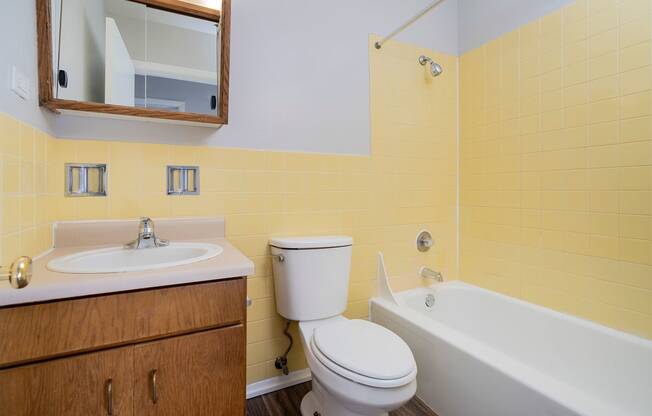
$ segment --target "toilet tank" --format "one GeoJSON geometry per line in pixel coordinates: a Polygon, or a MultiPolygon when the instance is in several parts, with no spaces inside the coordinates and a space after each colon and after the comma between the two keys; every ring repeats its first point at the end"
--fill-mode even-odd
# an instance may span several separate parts
{"type": "Polygon", "coordinates": [[[334,237],[299,237],[275,238],[270,240],[271,247],[277,311],[286,319],[300,321],[323,319],[342,314],[346,308],[347,303],[352,247],[352,237],[338,236],[334,237]]]}

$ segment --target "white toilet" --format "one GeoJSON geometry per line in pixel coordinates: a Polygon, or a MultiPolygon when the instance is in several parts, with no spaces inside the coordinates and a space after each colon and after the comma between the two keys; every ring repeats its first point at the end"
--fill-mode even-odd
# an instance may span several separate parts
{"type": "Polygon", "coordinates": [[[303,416],[381,416],[401,406],[412,398],[416,391],[416,364],[408,345],[398,336],[384,327],[364,320],[350,320],[340,315],[346,310],[352,247],[352,237],[290,237],[286,238],[274,238],[270,242],[273,259],[277,310],[285,318],[298,321],[303,346],[312,375],[312,390],[302,399],[301,410],[303,416]]]}

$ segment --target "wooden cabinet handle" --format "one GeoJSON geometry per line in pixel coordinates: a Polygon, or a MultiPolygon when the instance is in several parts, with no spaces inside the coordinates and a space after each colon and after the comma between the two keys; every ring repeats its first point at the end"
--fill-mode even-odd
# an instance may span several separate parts
{"type": "Polygon", "coordinates": [[[158,399],[157,390],[157,371],[158,370],[154,369],[150,371],[151,396],[152,401],[155,405],[156,404],[158,399]]]}
{"type": "Polygon", "coordinates": [[[113,388],[112,383],[113,383],[112,379],[108,379],[106,384],[107,402],[107,415],[109,416],[113,416],[113,388]]]}

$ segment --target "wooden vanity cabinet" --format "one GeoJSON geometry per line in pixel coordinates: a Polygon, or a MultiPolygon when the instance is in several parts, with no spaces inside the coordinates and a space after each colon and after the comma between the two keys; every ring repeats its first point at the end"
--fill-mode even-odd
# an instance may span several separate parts
{"type": "Polygon", "coordinates": [[[206,415],[221,416],[244,415],[245,409],[244,390],[245,392],[244,365],[245,355],[241,343],[245,336],[243,325],[215,330],[138,345],[134,347],[134,407],[137,415],[206,415]]]}
{"type": "Polygon", "coordinates": [[[135,415],[134,411],[132,390],[133,370],[133,347],[124,347],[35,364],[22,366],[0,371],[0,415],[24,416],[85,415],[109,415],[109,409],[113,415],[135,415]]]}
{"type": "Polygon", "coordinates": [[[0,308],[0,415],[25,416],[94,415],[245,415],[245,316],[246,278],[227,280],[52,302],[41,304],[0,308]],[[27,346],[32,355],[7,350],[20,347],[25,342],[37,343],[27,346]],[[72,313],[77,318],[71,326],[70,321],[58,322],[52,316],[62,318],[72,313]],[[93,335],[79,333],[85,326],[93,335]],[[42,328],[41,318],[47,322],[49,330],[42,328]],[[46,311],[50,313],[49,317],[38,315],[46,311]],[[41,333],[32,333],[37,328],[43,329],[41,333]]]}

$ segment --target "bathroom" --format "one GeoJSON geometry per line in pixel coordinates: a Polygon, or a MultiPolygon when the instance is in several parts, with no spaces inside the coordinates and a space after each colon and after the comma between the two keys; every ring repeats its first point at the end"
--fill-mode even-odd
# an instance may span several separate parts
{"type": "Polygon", "coordinates": [[[652,0],[365,0],[351,1],[155,0],[23,0],[5,3],[0,19],[0,378],[0,415],[370,415],[652,415],[652,0]]]}

